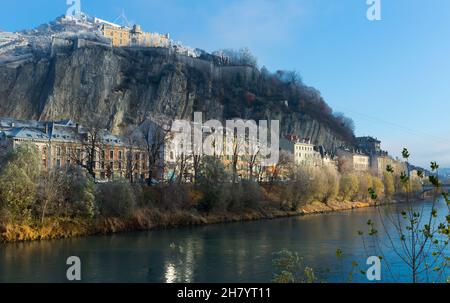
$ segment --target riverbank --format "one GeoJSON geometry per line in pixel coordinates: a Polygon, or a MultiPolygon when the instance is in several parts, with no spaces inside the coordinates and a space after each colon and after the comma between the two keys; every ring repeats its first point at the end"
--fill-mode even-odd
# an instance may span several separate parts
{"type": "Polygon", "coordinates": [[[4,226],[0,226],[0,242],[17,242],[58,239],[62,239],[93,235],[104,235],[122,232],[141,231],[156,229],[161,229],[224,223],[239,222],[268,219],[327,213],[341,211],[363,208],[387,204],[386,200],[384,203],[366,202],[334,202],[328,203],[314,202],[302,207],[296,211],[281,210],[277,208],[271,203],[265,203],[257,210],[249,210],[238,213],[227,212],[210,214],[201,214],[197,212],[187,211],[181,211],[169,212],[156,209],[141,209],[136,211],[128,218],[106,218],[89,220],[77,219],[48,219],[43,223],[31,225],[20,225],[8,224],[4,226]]]}

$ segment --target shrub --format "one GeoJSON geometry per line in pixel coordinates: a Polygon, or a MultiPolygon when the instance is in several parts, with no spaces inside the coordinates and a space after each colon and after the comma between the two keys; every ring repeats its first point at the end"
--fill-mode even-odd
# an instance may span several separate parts
{"type": "Polygon", "coordinates": [[[225,186],[223,194],[226,200],[228,210],[235,211],[240,211],[246,209],[253,209],[257,208],[263,197],[261,188],[257,183],[250,181],[244,181],[238,184],[228,184],[225,186]]]}
{"type": "Polygon", "coordinates": [[[217,184],[225,182],[228,178],[225,168],[222,162],[216,157],[209,156],[203,158],[200,167],[200,171],[198,183],[203,186],[214,186],[217,184]]]}
{"type": "Polygon", "coordinates": [[[384,172],[383,176],[383,180],[385,192],[385,196],[388,198],[391,198],[395,193],[395,187],[394,176],[391,174],[387,172],[384,172]]]}
{"type": "Polygon", "coordinates": [[[4,157],[1,168],[0,177],[0,208],[3,214],[9,214],[2,217],[14,222],[27,222],[31,219],[33,204],[35,203],[37,178],[39,174],[39,162],[36,150],[30,146],[24,145],[10,152],[4,157]]]}
{"type": "Polygon", "coordinates": [[[197,210],[201,212],[209,213],[216,209],[219,204],[218,201],[222,200],[221,199],[221,191],[216,188],[210,188],[210,189],[206,191],[203,195],[203,197],[199,202],[197,206],[197,210]]]}
{"type": "Polygon", "coordinates": [[[358,193],[359,189],[359,182],[358,177],[354,174],[344,174],[341,179],[340,189],[342,197],[344,201],[353,200],[356,194],[358,193]]]}
{"type": "Polygon", "coordinates": [[[168,184],[163,186],[161,194],[162,198],[160,208],[162,207],[168,210],[173,210],[182,208],[186,208],[187,197],[189,189],[188,188],[188,184],[176,182],[172,182],[168,184]]]}
{"type": "Polygon", "coordinates": [[[67,175],[69,182],[68,190],[65,196],[70,210],[70,215],[84,217],[93,218],[97,211],[95,192],[95,185],[94,181],[91,176],[86,174],[80,167],[69,167],[67,170],[67,175]]]}
{"type": "Polygon", "coordinates": [[[419,193],[423,190],[423,186],[420,180],[418,179],[413,178],[411,181],[411,192],[414,193],[419,193]]]}
{"type": "Polygon", "coordinates": [[[291,201],[292,208],[296,208],[301,205],[305,205],[313,200],[317,186],[314,188],[314,179],[313,172],[311,167],[301,165],[294,168],[294,169],[291,173],[289,190],[291,201]]]}
{"type": "Polygon", "coordinates": [[[358,175],[359,184],[358,189],[359,193],[358,194],[359,198],[363,200],[367,200],[370,199],[369,193],[369,189],[373,187],[373,180],[372,176],[368,173],[362,173],[358,175]]]}
{"type": "Polygon", "coordinates": [[[242,205],[244,208],[253,209],[257,208],[263,198],[263,193],[261,188],[258,183],[257,183],[250,181],[244,181],[242,184],[242,189],[243,195],[241,199],[242,201],[242,205]]]}
{"type": "Polygon", "coordinates": [[[384,198],[385,194],[385,187],[382,180],[378,177],[373,177],[373,188],[379,199],[380,199],[384,198]]]}
{"type": "Polygon", "coordinates": [[[0,197],[2,208],[6,208],[10,213],[13,221],[27,221],[31,219],[31,207],[35,201],[36,191],[36,185],[22,169],[13,164],[9,164],[5,168],[0,177],[0,197]]]}
{"type": "Polygon", "coordinates": [[[327,168],[324,168],[324,173],[326,180],[325,189],[325,193],[324,197],[323,202],[329,202],[335,200],[339,193],[340,181],[340,176],[337,170],[333,168],[329,167],[325,167],[327,168]]]}
{"type": "Polygon", "coordinates": [[[155,186],[143,186],[142,189],[141,194],[139,197],[138,203],[140,207],[158,207],[161,205],[163,188],[160,184],[155,186]]]}
{"type": "Polygon", "coordinates": [[[129,182],[124,180],[120,180],[109,183],[103,184],[98,184],[96,190],[95,195],[99,208],[101,216],[125,217],[129,216],[135,208],[136,202],[135,196],[132,188],[129,182]]]}

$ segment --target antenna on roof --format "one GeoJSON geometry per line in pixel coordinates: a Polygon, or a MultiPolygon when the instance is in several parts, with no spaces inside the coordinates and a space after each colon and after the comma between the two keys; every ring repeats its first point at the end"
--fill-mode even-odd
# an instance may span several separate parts
{"type": "Polygon", "coordinates": [[[127,18],[124,10],[122,8],[122,11],[120,15],[114,20],[114,23],[116,23],[122,26],[127,27],[131,27],[131,23],[127,18]]]}

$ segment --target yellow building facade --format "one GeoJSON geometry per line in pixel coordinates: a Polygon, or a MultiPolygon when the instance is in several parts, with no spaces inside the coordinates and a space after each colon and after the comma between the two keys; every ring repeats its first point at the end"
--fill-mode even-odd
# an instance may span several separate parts
{"type": "Polygon", "coordinates": [[[170,39],[168,34],[163,34],[147,32],[142,31],[141,27],[138,25],[134,25],[133,28],[123,27],[116,26],[108,24],[103,24],[100,29],[103,35],[111,40],[114,47],[140,46],[143,47],[166,47],[170,44],[170,39]]]}

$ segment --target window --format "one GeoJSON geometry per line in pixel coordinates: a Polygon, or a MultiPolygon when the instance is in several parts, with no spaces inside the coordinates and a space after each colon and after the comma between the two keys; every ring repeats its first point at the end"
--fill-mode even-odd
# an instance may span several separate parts
{"type": "Polygon", "coordinates": [[[62,160],[58,159],[56,161],[56,167],[59,168],[61,167],[61,161],[62,160]]]}
{"type": "Polygon", "coordinates": [[[56,152],[57,156],[61,156],[61,147],[57,147],[56,150],[56,152]]]}
{"type": "Polygon", "coordinates": [[[101,153],[101,157],[104,161],[105,157],[105,150],[102,150],[101,153]]]}
{"type": "Polygon", "coordinates": [[[121,170],[122,168],[122,162],[118,162],[118,169],[121,170]]]}
{"type": "Polygon", "coordinates": [[[110,162],[110,163],[109,165],[112,171],[114,168],[114,162],[110,162]]]}
{"type": "Polygon", "coordinates": [[[119,160],[122,160],[123,156],[123,152],[121,151],[119,151],[118,154],[119,160]]]}
{"type": "Polygon", "coordinates": [[[114,157],[114,152],[112,149],[110,152],[110,159],[113,159],[114,157]]]}

